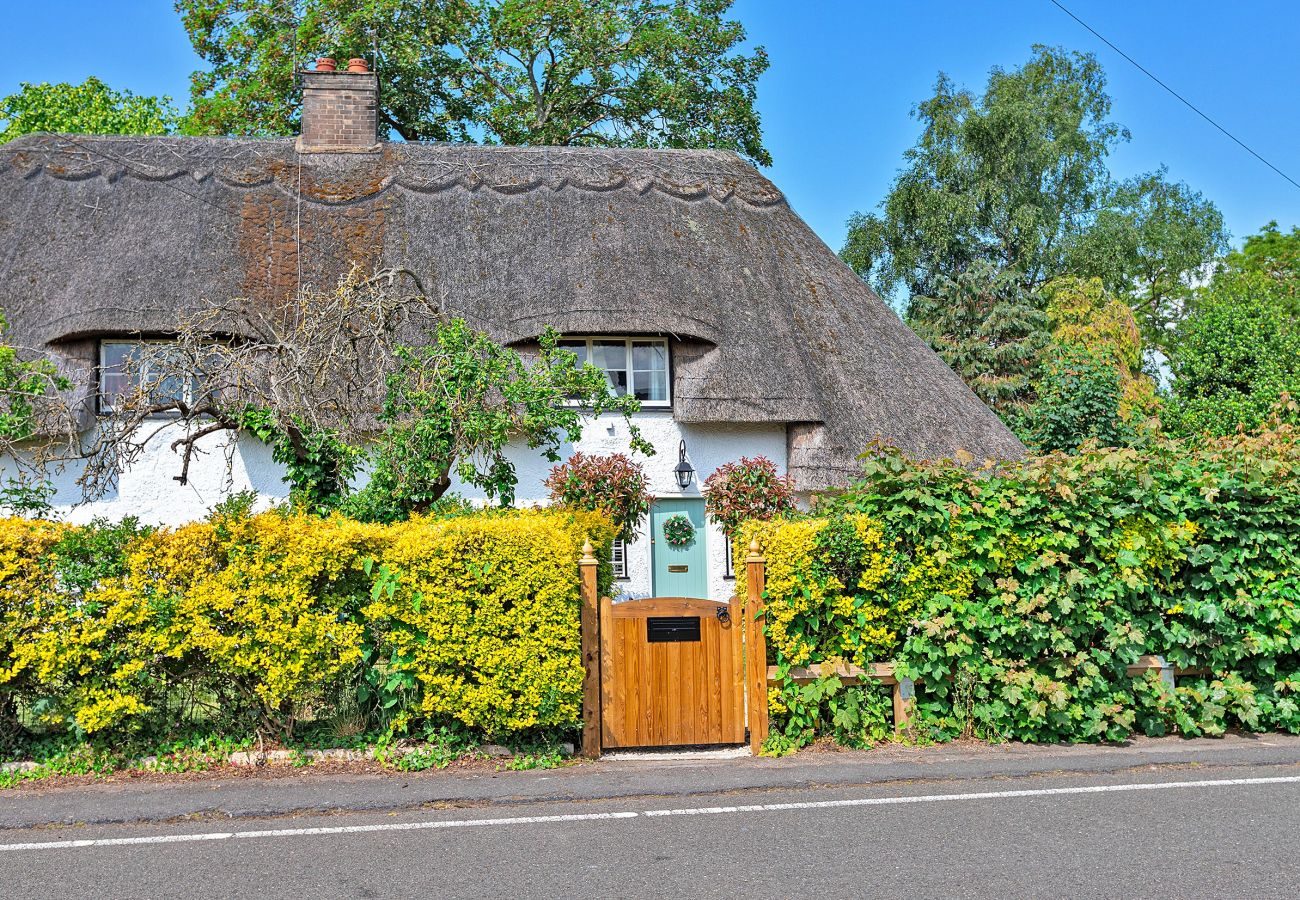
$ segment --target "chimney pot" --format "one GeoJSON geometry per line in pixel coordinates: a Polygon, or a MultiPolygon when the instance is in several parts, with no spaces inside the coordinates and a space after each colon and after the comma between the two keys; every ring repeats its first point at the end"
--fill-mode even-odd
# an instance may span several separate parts
{"type": "Polygon", "coordinates": [[[368,62],[363,58],[350,58],[347,67],[347,73],[365,74],[369,73],[368,62]]]}
{"type": "Polygon", "coordinates": [[[316,60],[315,71],[320,72],[332,72],[336,71],[337,65],[335,59],[327,57],[321,57],[316,60]]]}

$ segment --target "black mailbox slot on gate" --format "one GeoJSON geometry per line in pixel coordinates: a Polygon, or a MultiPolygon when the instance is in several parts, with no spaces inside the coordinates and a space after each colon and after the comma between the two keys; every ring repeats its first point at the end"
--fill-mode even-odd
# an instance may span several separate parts
{"type": "Polygon", "coordinates": [[[647,640],[652,643],[661,642],[697,642],[701,641],[700,632],[700,616],[663,616],[663,617],[647,617],[647,640]]]}

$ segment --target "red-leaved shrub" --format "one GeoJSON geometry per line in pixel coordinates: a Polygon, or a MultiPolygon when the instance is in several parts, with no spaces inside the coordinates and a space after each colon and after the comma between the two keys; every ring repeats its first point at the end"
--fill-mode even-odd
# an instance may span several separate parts
{"type": "Polygon", "coordinates": [[[741,523],[748,520],[766,520],[794,511],[796,507],[791,477],[778,474],[775,463],[766,457],[759,456],[753,458],[743,457],[737,462],[724,464],[705,480],[703,487],[708,515],[720,525],[726,534],[732,535],[741,523]]]}
{"type": "Polygon", "coordinates": [[[642,466],[620,453],[605,456],[589,455],[577,452],[564,463],[553,467],[545,483],[552,501],[575,508],[600,512],[610,518],[623,539],[630,539],[647,515],[651,499],[647,489],[648,483],[642,466]]]}

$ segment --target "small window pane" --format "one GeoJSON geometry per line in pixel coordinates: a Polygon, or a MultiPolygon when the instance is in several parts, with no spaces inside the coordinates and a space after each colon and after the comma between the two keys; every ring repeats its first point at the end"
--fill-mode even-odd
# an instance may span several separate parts
{"type": "Polygon", "coordinates": [[[627,555],[627,545],[626,541],[616,539],[612,544],[611,551],[611,559],[614,577],[621,579],[628,579],[626,553],[627,555]]]}
{"type": "Polygon", "coordinates": [[[654,402],[667,401],[667,384],[666,371],[656,372],[634,372],[634,395],[638,400],[654,402]]]}
{"type": "Polygon", "coordinates": [[[164,342],[154,341],[142,342],[106,341],[101,343],[99,382],[101,412],[111,412],[114,402],[136,390],[148,390],[152,404],[163,404],[177,402],[194,403],[201,393],[202,373],[165,375],[185,367],[186,357],[178,350],[173,350],[164,342]]]}
{"type": "Polygon", "coordinates": [[[626,346],[625,341],[593,341],[593,361],[599,367],[606,370],[623,370],[627,369],[626,346]]]}
{"type": "Polygon", "coordinates": [[[172,375],[158,380],[153,395],[154,402],[161,405],[169,403],[186,402],[188,397],[192,392],[187,383],[193,380],[176,375],[172,375]]]}
{"type": "Polygon", "coordinates": [[[128,388],[127,367],[136,345],[123,342],[105,342],[101,349],[100,387],[101,406],[106,410],[111,409],[113,402],[124,395],[128,388]]]}
{"type": "Polygon", "coordinates": [[[661,342],[633,342],[633,368],[637,370],[665,370],[667,366],[667,353],[666,346],[661,342]]]}
{"type": "Polygon", "coordinates": [[[587,341],[559,341],[558,347],[572,352],[576,355],[579,366],[585,365],[588,360],[587,341]]]}
{"type": "Polygon", "coordinates": [[[605,371],[612,391],[618,395],[628,394],[627,351],[626,341],[592,341],[593,364],[605,371]]]}

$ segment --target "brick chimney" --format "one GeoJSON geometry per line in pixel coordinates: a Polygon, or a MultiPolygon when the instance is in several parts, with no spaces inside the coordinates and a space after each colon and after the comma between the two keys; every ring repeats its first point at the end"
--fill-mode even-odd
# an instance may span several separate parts
{"type": "Polygon", "coordinates": [[[335,71],[335,60],[323,58],[317,61],[315,70],[300,71],[299,77],[302,93],[301,133],[297,141],[299,152],[366,152],[378,149],[377,132],[377,76],[369,72],[366,62],[360,59],[351,59],[346,72],[335,71]]]}

